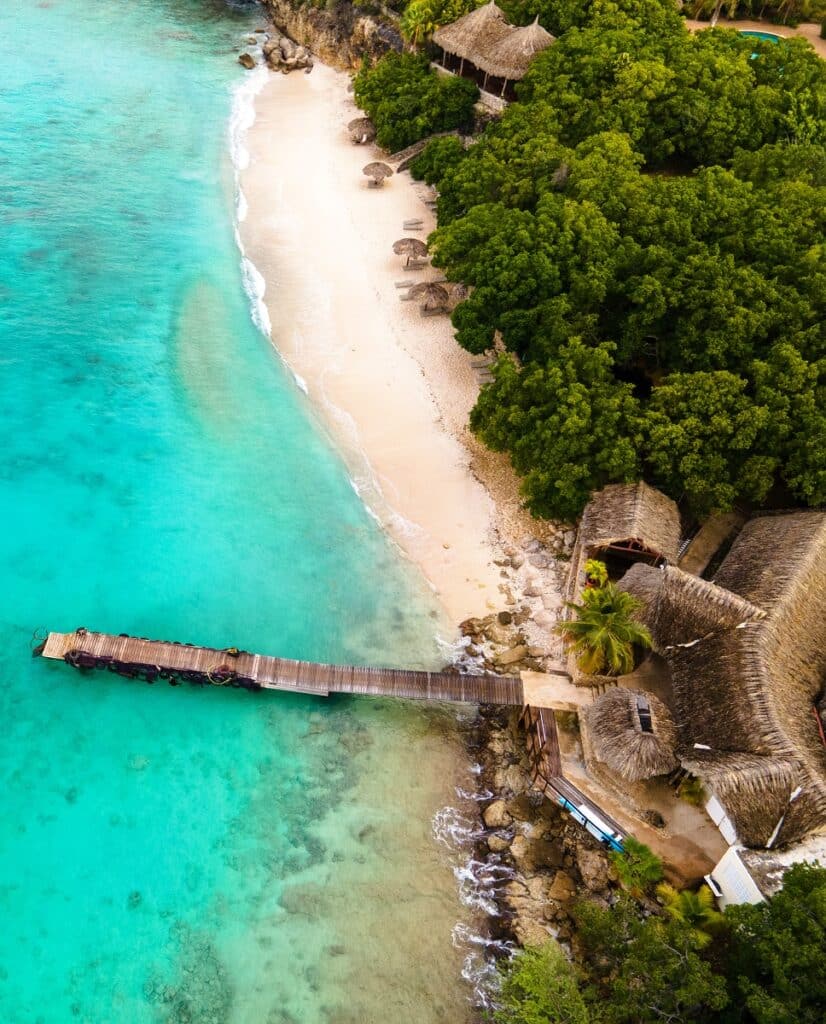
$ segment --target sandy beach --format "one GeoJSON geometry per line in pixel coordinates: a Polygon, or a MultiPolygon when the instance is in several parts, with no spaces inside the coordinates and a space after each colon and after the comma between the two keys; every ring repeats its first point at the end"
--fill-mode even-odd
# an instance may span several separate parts
{"type": "Polygon", "coordinates": [[[404,220],[423,218],[422,239],[435,227],[433,215],[421,200],[425,189],[406,174],[395,175],[381,188],[370,188],[361,168],[382,154],[371,146],[353,146],[344,128],[358,112],[348,91],[349,77],[318,63],[311,74],[271,75],[256,100],[256,121],[247,138],[251,161],[240,182],[250,210],[240,229],[246,252],[264,276],[273,342],[298,379],[343,453],[359,493],[409,557],[421,567],[455,622],[502,607],[502,571],[494,562],[503,518],[519,521],[516,479],[497,457],[479,452],[472,460],[473,441],[465,427],[480,384],[470,356],[456,345],[448,316],[423,318],[415,301],[402,302],[395,282],[411,277],[418,281],[437,276],[434,270],[404,273],[402,258],[392,254],[392,242],[405,235],[404,220]],[[486,472],[502,481],[503,496],[499,513],[478,473],[486,472]]]}

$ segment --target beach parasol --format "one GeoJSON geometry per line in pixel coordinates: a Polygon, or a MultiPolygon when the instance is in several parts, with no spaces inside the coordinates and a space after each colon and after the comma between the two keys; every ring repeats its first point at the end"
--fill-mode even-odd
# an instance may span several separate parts
{"type": "Polygon", "coordinates": [[[428,252],[428,247],[421,239],[407,237],[400,239],[393,244],[393,252],[398,255],[407,255],[406,265],[409,265],[411,257],[422,258],[427,256],[428,252]]]}
{"type": "Polygon", "coordinates": [[[413,286],[409,292],[410,298],[424,298],[423,310],[428,311],[445,308],[448,301],[448,291],[443,285],[432,282],[423,282],[413,286]]]}
{"type": "Polygon", "coordinates": [[[363,173],[372,180],[373,185],[379,186],[383,183],[384,179],[390,177],[393,173],[392,169],[385,163],[376,161],[370,163],[363,168],[363,173]]]}
{"type": "Polygon", "coordinates": [[[376,130],[370,118],[366,117],[361,117],[353,120],[348,123],[347,127],[351,140],[355,144],[363,144],[374,140],[376,135],[376,130]]]}

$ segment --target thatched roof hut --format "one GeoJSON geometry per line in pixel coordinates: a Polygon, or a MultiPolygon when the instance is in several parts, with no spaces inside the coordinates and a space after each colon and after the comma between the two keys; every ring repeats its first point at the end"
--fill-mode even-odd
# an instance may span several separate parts
{"type": "Polygon", "coordinates": [[[490,49],[503,36],[508,27],[504,13],[493,0],[472,11],[453,22],[436,30],[433,34],[432,40],[446,52],[475,63],[475,56],[490,49]]]}
{"type": "Polygon", "coordinates": [[[579,533],[582,546],[590,552],[590,558],[596,550],[617,546],[635,548],[657,560],[661,559],[676,562],[681,534],[679,512],[675,503],[661,492],[643,482],[627,484],[612,484],[593,494],[583,513],[579,533]]]}
{"type": "Polygon", "coordinates": [[[489,74],[508,81],[519,81],[524,77],[531,62],[537,54],[548,48],[556,39],[538,24],[538,18],[531,25],[524,27],[509,26],[509,31],[493,44],[490,52],[480,56],[480,61],[473,61],[476,65],[489,74]]]}
{"type": "Polygon", "coordinates": [[[814,827],[826,824],[826,752],[813,710],[823,688],[826,659],[826,512],[798,512],[757,517],[745,526],[711,584],[671,568],[633,567],[619,584],[644,602],[643,617],[652,633],[655,649],[666,657],[670,669],[682,764],[699,775],[725,806],[743,842],[793,842],[814,827]],[[762,800],[764,820],[751,820],[762,800]],[[784,813],[774,814],[781,803],[784,813]]]}
{"type": "Polygon", "coordinates": [[[469,62],[489,76],[511,82],[522,80],[532,59],[555,41],[554,37],[538,24],[538,17],[532,25],[519,27],[508,24],[501,9],[492,1],[463,16],[453,23],[436,30],[433,35],[433,41],[446,52],[469,62]]]}
{"type": "Polygon", "coordinates": [[[668,708],[655,696],[617,686],[601,695],[584,713],[595,758],[628,781],[634,782],[669,773],[680,765],[675,753],[677,742],[677,730],[668,708]]]}
{"type": "Polygon", "coordinates": [[[765,846],[771,842],[788,811],[795,805],[789,802],[801,782],[798,766],[789,760],[740,752],[708,752],[697,750],[684,755],[682,759],[683,766],[705,782],[723,805],[743,844],[752,847],[765,846]]]}

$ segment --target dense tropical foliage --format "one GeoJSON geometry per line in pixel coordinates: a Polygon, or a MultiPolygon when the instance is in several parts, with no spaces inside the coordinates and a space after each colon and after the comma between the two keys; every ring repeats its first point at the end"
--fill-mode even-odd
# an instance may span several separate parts
{"type": "Polygon", "coordinates": [[[826,498],[826,65],[803,39],[768,44],[726,29],[689,34],[670,0],[527,0],[513,3],[526,16],[536,12],[561,38],[533,62],[515,104],[466,151],[457,139],[436,139],[414,163],[414,173],[437,185],[440,192],[434,263],[473,289],[452,315],[460,344],[478,354],[500,339],[505,350],[473,413],[471,426],[491,448],[507,452],[524,481],[526,501],[536,514],[573,519],[593,489],[610,482],[646,478],[702,514],[730,508],[737,501],[819,504],[826,498]]]}
{"type": "Polygon", "coordinates": [[[376,127],[378,144],[391,151],[398,151],[431,134],[456,129],[470,130],[473,120],[473,107],[479,93],[474,83],[462,78],[440,76],[430,68],[426,58],[412,53],[390,53],[373,67],[367,61],[354,79],[354,93],[356,102],[372,119],[376,127]]]}
{"type": "Polygon", "coordinates": [[[782,890],[768,903],[730,907],[721,915],[712,908],[708,889],[683,893],[661,885],[659,893],[664,905],[658,914],[645,910],[625,895],[609,908],[586,902],[575,909],[578,932],[577,957],[569,964],[556,948],[527,949],[504,966],[500,1006],[493,1018],[496,1024],[699,1024],[815,1024],[826,1017],[826,976],[821,968],[826,943],[826,868],[796,864],[786,875],[782,890]]]}

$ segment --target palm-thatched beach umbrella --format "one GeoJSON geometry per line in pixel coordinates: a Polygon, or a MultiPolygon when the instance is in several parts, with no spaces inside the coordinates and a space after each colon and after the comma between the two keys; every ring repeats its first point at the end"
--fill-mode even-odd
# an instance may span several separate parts
{"type": "Polygon", "coordinates": [[[373,186],[381,186],[385,178],[392,176],[393,172],[391,168],[385,163],[378,161],[370,163],[363,168],[363,174],[369,178],[373,186]]]}
{"type": "Polygon", "coordinates": [[[421,282],[410,289],[409,295],[413,298],[424,298],[424,303],[421,311],[426,312],[445,311],[449,297],[447,289],[441,284],[433,282],[421,282]]]}
{"type": "Polygon", "coordinates": [[[350,136],[351,140],[354,144],[364,144],[374,140],[376,135],[376,129],[371,119],[367,117],[360,117],[350,121],[347,126],[347,130],[350,136]]]}
{"type": "Polygon", "coordinates": [[[425,242],[416,238],[407,237],[397,240],[393,245],[393,252],[398,255],[407,255],[406,265],[409,265],[412,256],[418,259],[426,257],[428,253],[428,248],[425,242]]]}

